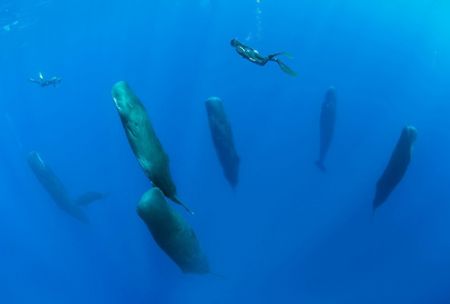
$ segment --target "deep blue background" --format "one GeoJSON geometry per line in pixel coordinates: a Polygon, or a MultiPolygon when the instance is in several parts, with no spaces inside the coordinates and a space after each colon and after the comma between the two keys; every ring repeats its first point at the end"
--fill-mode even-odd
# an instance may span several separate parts
{"type": "Polygon", "coordinates": [[[450,21],[450,4],[446,1],[381,0],[377,1],[256,0],[62,1],[0,0],[0,303],[418,303],[450,303],[450,162],[450,21]],[[131,152],[110,95],[111,86],[118,80],[127,80],[145,104],[157,132],[171,160],[171,168],[180,196],[197,214],[191,217],[176,206],[193,225],[215,273],[223,276],[186,276],[159,250],[135,211],[137,201],[150,185],[131,152]],[[111,193],[107,199],[89,206],[90,225],[81,224],[58,209],[38,183],[27,166],[24,155],[31,150],[38,150],[75,196],[89,189],[111,193]],[[203,102],[211,94],[222,97],[234,131],[236,145],[241,158],[240,183],[234,192],[225,180],[213,148],[203,102]],[[404,124],[413,124],[419,132],[412,162],[403,182],[373,217],[371,207],[375,183],[385,166],[404,124]],[[318,128],[320,107],[325,90],[331,85],[337,86],[338,100],[336,135],[326,163],[330,171],[323,175],[313,164],[318,154],[318,128]],[[233,36],[265,52],[289,51],[295,58],[285,60],[300,74],[296,79],[283,74],[274,63],[262,68],[241,59],[228,44],[233,36]],[[41,88],[27,81],[41,71],[48,76],[58,75],[64,78],[60,87],[41,88]],[[7,32],[1,27],[16,20],[20,21],[7,32]]]}

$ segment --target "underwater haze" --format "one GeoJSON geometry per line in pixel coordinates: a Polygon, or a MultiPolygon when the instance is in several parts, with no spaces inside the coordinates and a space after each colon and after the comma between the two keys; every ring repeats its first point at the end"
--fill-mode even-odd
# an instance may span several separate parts
{"type": "Polygon", "coordinates": [[[365,303],[450,304],[450,17],[450,2],[442,0],[130,0],[126,1],[48,0],[0,0],[0,303],[156,303],[167,304],[290,303],[365,303]],[[158,246],[136,210],[140,197],[152,186],[132,152],[110,93],[114,83],[125,80],[144,104],[159,139],[170,160],[170,169],[180,199],[194,211],[194,216],[167,199],[171,207],[191,225],[209,262],[210,274],[185,274],[158,246]],[[35,150],[53,170],[73,198],[89,190],[103,192],[108,196],[85,207],[90,223],[81,222],[57,206],[30,169],[26,155],[35,150]],[[234,144],[239,157],[239,182],[233,188],[225,177],[212,140],[204,101],[213,95],[221,98],[233,132],[234,144]],[[377,181],[384,171],[405,124],[417,128],[417,138],[407,172],[383,205],[374,211],[372,205],[377,181]],[[321,105],[328,87],[336,87],[337,108],[334,135],[325,161],[326,173],[314,165],[319,153],[321,105]],[[274,61],[261,67],[241,57],[229,43],[234,38],[266,55],[286,51],[290,56],[278,57],[298,74],[295,78],[283,72],[274,61]],[[39,74],[46,78],[60,77],[62,82],[41,88],[39,74]]]}

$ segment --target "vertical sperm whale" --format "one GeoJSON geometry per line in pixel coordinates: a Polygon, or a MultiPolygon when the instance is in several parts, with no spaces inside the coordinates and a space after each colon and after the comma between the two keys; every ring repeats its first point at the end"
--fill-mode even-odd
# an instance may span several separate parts
{"type": "Polygon", "coordinates": [[[413,146],[417,137],[417,130],[412,126],[408,125],[403,128],[399,139],[388,163],[382,175],[379,179],[376,185],[376,191],[373,203],[373,208],[374,210],[384,203],[395,188],[400,182],[405,174],[409,165],[411,159],[413,146]]]}
{"type": "Polygon", "coordinates": [[[179,267],[185,273],[191,273],[204,274],[209,273],[209,264],[206,256],[201,249],[200,244],[193,229],[182,216],[177,213],[166,201],[162,192],[157,187],[153,187],[142,195],[137,207],[137,212],[139,216],[146,225],[156,243],[179,267]]]}
{"type": "Polygon", "coordinates": [[[44,162],[38,152],[33,151],[29,153],[27,158],[28,164],[34,174],[40,183],[60,208],[77,219],[83,222],[88,222],[88,217],[82,207],[87,205],[97,200],[104,198],[104,194],[96,192],[87,192],[75,200],[71,199],[68,192],[59,178],[55,174],[48,164],[44,162]]]}
{"type": "Polygon", "coordinates": [[[145,174],[155,186],[159,188],[168,198],[184,207],[188,212],[192,213],[192,211],[178,199],[176,187],[170,172],[169,161],[169,157],[165,152],[147,114],[145,107],[126,82],[120,81],[113,86],[112,93],[115,106],[118,112],[128,141],[133,152],[145,174]]]}
{"type": "Polygon", "coordinates": [[[336,92],[334,87],[330,87],[326,92],[324,100],[322,104],[320,118],[320,136],[319,157],[315,164],[322,172],[326,172],[326,168],[324,162],[334,135],[335,124],[336,116],[336,92]]]}
{"type": "Polygon", "coordinates": [[[233,188],[238,184],[239,165],[240,160],[235,148],[231,126],[227,118],[222,100],[217,97],[209,97],[205,103],[213,143],[218,157],[223,169],[225,176],[233,188]]]}

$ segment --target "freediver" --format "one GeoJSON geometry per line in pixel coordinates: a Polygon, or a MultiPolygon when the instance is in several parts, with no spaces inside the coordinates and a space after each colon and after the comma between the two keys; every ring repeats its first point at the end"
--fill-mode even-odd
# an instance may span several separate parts
{"type": "Polygon", "coordinates": [[[30,81],[39,85],[42,87],[46,87],[51,85],[55,86],[54,87],[60,83],[61,83],[62,79],[58,77],[54,77],[47,79],[45,79],[42,73],[39,73],[39,78],[37,79],[31,78],[29,79],[30,81]]]}
{"type": "Polygon", "coordinates": [[[279,59],[277,57],[281,55],[288,55],[284,52],[280,52],[268,55],[269,56],[262,56],[257,50],[243,44],[236,39],[231,39],[231,46],[235,48],[236,52],[244,58],[248,60],[261,66],[264,66],[267,62],[272,61],[276,62],[283,71],[288,74],[292,76],[297,76],[296,72],[294,71],[279,59]]]}

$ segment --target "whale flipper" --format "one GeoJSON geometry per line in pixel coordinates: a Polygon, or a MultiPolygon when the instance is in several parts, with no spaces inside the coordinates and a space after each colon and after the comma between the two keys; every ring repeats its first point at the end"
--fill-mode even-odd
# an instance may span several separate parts
{"type": "Polygon", "coordinates": [[[170,199],[177,204],[178,204],[183,207],[186,211],[192,215],[194,215],[194,212],[186,205],[175,196],[176,197],[171,197],[170,199]]]}
{"type": "Polygon", "coordinates": [[[102,199],[106,196],[106,194],[97,192],[88,192],[78,197],[75,201],[75,205],[80,206],[85,206],[90,204],[95,201],[102,199]]]}

